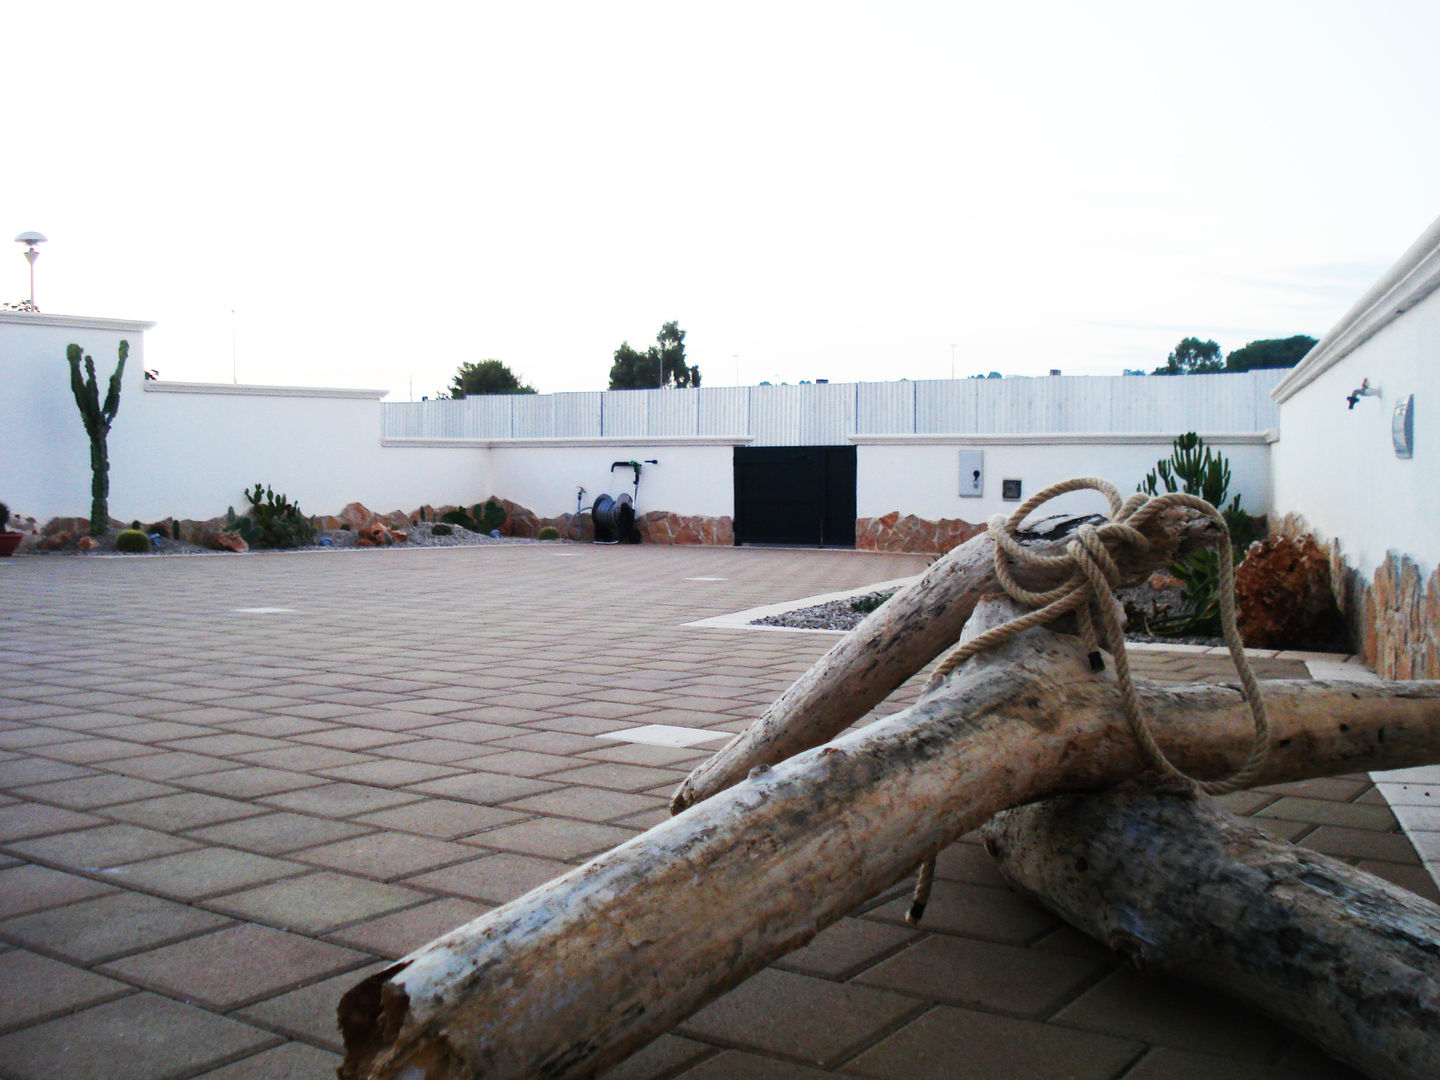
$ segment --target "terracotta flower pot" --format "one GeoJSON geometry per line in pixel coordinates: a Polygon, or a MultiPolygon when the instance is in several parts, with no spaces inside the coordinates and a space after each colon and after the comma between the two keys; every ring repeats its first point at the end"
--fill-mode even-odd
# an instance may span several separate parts
{"type": "Polygon", "coordinates": [[[16,532],[0,532],[0,557],[6,557],[12,555],[18,547],[23,539],[23,534],[16,532]]]}

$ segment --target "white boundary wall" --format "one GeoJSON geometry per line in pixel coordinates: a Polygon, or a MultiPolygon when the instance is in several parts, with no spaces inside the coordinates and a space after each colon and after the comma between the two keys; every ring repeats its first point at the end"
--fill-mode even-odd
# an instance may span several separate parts
{"type": "Polygon", "coordinates": [[[1274,390],[1286,434],[1274,453],[1273,468],[1276,510],[1301,514],[1323,539],[1339,539],[1348,563],[1368,577],[1392,549],[1411,556],[1427,576],[1440,564],[1440,334],[1440,223],[1439,219],[1274,390]],[[1414,394],[1414,458],[1398,459],[1392,444],[1391,425],[1395,406],[1414,394]],[[1381,394],[1361,397],[1351,410],[1346,399],[1366,378],[1381,394]]]}

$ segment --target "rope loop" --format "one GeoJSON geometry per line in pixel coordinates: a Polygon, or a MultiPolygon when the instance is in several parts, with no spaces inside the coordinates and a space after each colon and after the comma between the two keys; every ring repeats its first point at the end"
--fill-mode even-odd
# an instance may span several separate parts
{"type": "MultiPolygon", "coordinates": [[[[1103,668],[1102,647],[1111,653],[1127,724],[1147,765],[1167,781],[1193,785],[1210,794],[1225,794],[1246,787],[1262,769],[1270,749],[1269,723],[1259,686],[1241,643],[1235,617],[1233,556],[1228,527],[1222,514],[1206,500],[1180,491],[1150,497],[1137,493],[1122,501],[1115,487],[1099,477],[1078,477],[1052,485],[1033,495],[1008,517],[996,514],[986,526],[995,545],[994,572],[1004,593],[1033,610],[955,647],[941,659],[925,687],[926,694],[943,682],[962,662],[1034,626],[1046,624],[1074,610],[1093,671],[1103,668]],[[1219,781],[1197,781],[1174,766],[1154,740],[1133,683],[1125,647],[1123,611],[1113,592],[1122,576],[1109,549],[1122,544],[1148,549],[1149,541],[1139,528],[1165,509],[1177,506],[1195,510],[1221,526],[1215,547],[1219,563],[1219,596],[1222,632],[1254,722],[1254,737],[1248,758],[1238,771],[1219,781]],[[1026,549],[1015,537],[1034,509],[1065,493],[1089,489],[1100,491],[1109,505],[1109,515],[1101,525],[1082,524],[1067,543],[1063,555],[1044,555],[1026,549]],[[1070,570],[1060,586],[1041,592],[1028,591],[1015,580],[1011,566],[1070,570]]],[[[934,855],[922,862],[919,883],[906,921],[918,923],[927,901],[934,870],[934,855]]]]}

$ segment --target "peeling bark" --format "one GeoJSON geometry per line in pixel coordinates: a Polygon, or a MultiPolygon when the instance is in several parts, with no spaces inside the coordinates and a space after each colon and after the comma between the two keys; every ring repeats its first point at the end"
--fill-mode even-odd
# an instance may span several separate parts
{"type": "Polygon", "coordinates": [[[1143,970],[1170,973],[1232,995],[1293,1029],[1377,1080],[1431,1080],[1440,1074],[1440,907],[1327,856],[1276,840],[1227,814],[1208,798],[1129,787],[1094,795],[1060,797],[1000,814],[982,830],[987,847],[1009,882],[1143,970]]]}
{"type": "MultiPolygon", "coordinates": [[[[691,773],[672,796],[671,811],[676,814],[740,780],[757,764],[774,764],[828,740],[862,717],[957,640],[980,599],[1002,593],[994,572],[994,541],[982,533],[936,561],[916,583],[884,604],[824,655],[748,728],[691,773]]],[[[1123,546],[1114,553],[1123,575],[1121,585],[1135,585],[1187,552],[1212,544],[1219,532],[1216,523],[1178,506],[1159,513],[1141,529],[1150,547],[1123,546]]],[[[1039,556],[1063,555],[1071,531],[1087,519],[1071,519],[1047,535],[1022,534],[1020,539],[1039,556]]],[[[1026,565],[1013,567],[1017,582],[1032,592],[1060,586],[1068,575],[1051,567],[1026,565]]]]}
{"type": "MultiPolygon", "coordinates": [[[[919,860],[1004,809],[1068,791],[1104,789],[1140,772],[1143,761],[1121,720],[1118,692],[1109,673],[1092,674],[1077,640],[1038,628],[962,665],[947,682],[909,709],[771,767],[760,765],[743,781],[606,854],[429,944],[351,990],[340,1007],[347,1054],[340,1075],[348,1080],[435,1080],[585,1077],[613,1064],[910,872],[919,860]]],[[[1257,784],[1440,760],[1440,683],[1338,684],[1275,681],[1265,684],[1276,748],[1257,784]]],[[[1252,722],[1238,686],[1173,688],[1142,687],[1157,739],[1176,766],[1201,778],[1231,773],[1250,753],[1252,722]]]]}

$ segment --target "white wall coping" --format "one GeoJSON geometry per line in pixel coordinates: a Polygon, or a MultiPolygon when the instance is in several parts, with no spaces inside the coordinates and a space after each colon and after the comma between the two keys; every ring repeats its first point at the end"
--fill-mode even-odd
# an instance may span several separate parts
{"type": "MultiPolygon", "coordinates": [[[[966,446],[1096,444],[1123,445],[1148,444],[1172,444],[1175,438],[1175,433],[982,433],[960,434],[855,434],[848,436],[849,441],[858,445],[943,445],[966,446]]],[[[1272,429],[1261,432],[1224,433],[1200,433],[1204,443],[1212,445],[1261,445],[1276,441],[1278,437],[1272,429]]]]}
{"type": "Polygon", "coordinates": [[[381,439],[381,445],[397,447],[505,448],[530,448],[674,446],[678,447],[737,446],[747,445],[755,440],[749,436],[658,436],[612,437],[448,438],[387,436],[381,439]]]}
{"type": "Polygon", "coordinates": [[[0,323],[37,325],[83,329],[134,331],[142,332],[154,327],[155,322],[108,318],[58,315],[34,312],[22,312],[0,311],[0,323]]]}
{"type": "Polygon", "coordinates": [[[147,380],[142,384],[146,393],[171,393],[294,397],[362,399],[379,400],[388,394],[387,390],[234,384],[222,384],[147,380]]]}
{"type": "Polygon", "coordinates": [[[1440,219],[1437,219],[1371,289],[1365,293],[1326,335],[1270,392],[1277,404],[1284,402],[1425,297],[1440,288],[1440,219]]]}

